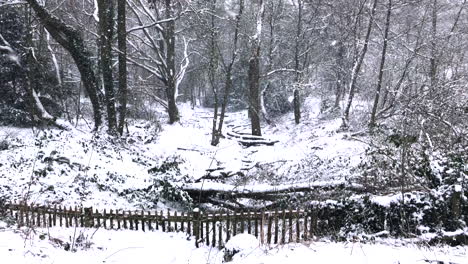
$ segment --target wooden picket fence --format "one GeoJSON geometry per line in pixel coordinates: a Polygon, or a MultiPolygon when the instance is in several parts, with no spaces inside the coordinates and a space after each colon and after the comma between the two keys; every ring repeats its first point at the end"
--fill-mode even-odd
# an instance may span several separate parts
{"type": "Polygon", "coordinates": [[[277,211],[221,213],[204,213],[196,209],[190,213],[181,213],[166,211],[149,211],[101,210],[90,208],[67,207],[57,206],[53,207],[13,203],[5,205],[10,215],[16,219],[18,226],[39,227],[80,227],[103,228],[113,230],[119,230],[124,229],[145,231],[160,230],[164,232],[184,232],[196,238],[196,245],[205,244],[213,247],[217,246],[221,247],[234,235],[246,232],[256,236],[262,244],[282,244],[307,240],[315,235],[317,228],[317,214],[312,210],[302,210],[294,209],[277,211]]]}

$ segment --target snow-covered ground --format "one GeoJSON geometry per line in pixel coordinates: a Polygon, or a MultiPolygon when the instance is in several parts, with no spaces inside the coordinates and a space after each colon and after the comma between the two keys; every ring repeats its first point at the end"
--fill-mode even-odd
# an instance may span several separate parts
{"type": "MultiPolygon", "coordinates": [[[[199,248],[195,247],[193,240],[188,240],[185,234],[175,233],[124,231],[114,231],[99,229],[63,229],[59,228],[27,230],[21,229],[0,228],[0,259],[2,263],[32,263],[66,263],[70,264],[93,263],[125,263],[198,264],[214,264],[223,262],[225,251],[204,246],[199,248]]],[[[444,246],[430,247],[394,241],[382,241],[371,244],[365,244],[357,242],[339,243],[323,241],[298,244],[279,245],[270,247],[266,246],[261,246],[255,238],[249,235],[242,234],[233,238],[227,246],[228,249],[237,249],[241,251],[234,255],[231,263],[238,264],[244,264],[329,263],[362,264],[366,263],[385,264],[449,263],[464,264],[468,263],[468,247],[460,247],[452,248],[444,246]]]]}
{"type": "MultiPolygon", "coordinates": [[[[128,136],[123,140],[111,138],[105,132],[94,134],[84,125],[70,131],[62,131],[53,129],[41,130],[0,127],[0,140],[8,142],[8,149],[0,151],[0,197],[7,195],[9,199],[26,199],[31,202],[42,204],[53,204],[119,208],[130,209],[147,206],[139,200],[127,197],[129,190],[145,188],[152,184],[154,178],[147,170],[169,160],[180,161],[180,176],[185,176],[185,182],[193,182],[207,174],[207,170],[219,169],[211,174],[243,172],[238,176],[232,177],[223,182],[227,188],[248,189],[263,187],[271,189],[283,185],[315,185],[323,183],[338,184],[348,181],[352,176],[352,170],[359,162],[366,144],[348,139],[345,133],[337,133],[340,122],[340,118],[324,120],[320,120],[320,99],[309,98],[304,105],[304,118],[301,124],[295,126],[292,114],[288,114],[275,121],[276,125],[264,126],[263,131],[264,138],[280,141],[273,146],[258,146],[245,148],[234,138],[223,138],[218,146],[211,146],[212,109],[197,108],[193,109],[187,104],[180,105],[181,122],[174,125],[163,124],[159,125],[145,121],[131,121],[128,136]]],[[[246,111],[227,113],[223,134],[225,135],[234,129],[249,132],[247,115],[246,111]]],[[[203,181],[204,187],[209,188],[213,186],[209,181],[203,181]]],[[[162,203],[157,207],[165,207],[162,203]]]]}
{"type": "MultiPolygon", "coordinates": [[[[0,151],[0,199],[26,200],[30,203],[120,209],[164,209],[173,205],[159,202],[155,204],[146,197],[132,197],[132,190],[144,189],[153,184],[155,176],[147,171],[166,162],[177,161],[180,172],[174,177],[180,177],[180,183],[226,190],[234,188],[240,191],[271,190],[293,186],[320,186],[324,184],[348,184],[353,181],[353,170],[359,163],[366,147],[364,143],[352,139],[349,133],[337,132],[342,121],[338,118],[325,118],[320,112],[320,99],[310,98],[305,101],[302,123],[296,126],[291,112],[280,118],[274,124],[263,127],[263,134],[266,139],[278,141],[274,146],[243,147],[234,137],[222,138],[218,147],[211,146],[212,109],[192,108],[188,105],[181,105],[181,122],[174,125],[152,123],[147,121],[130,121],[128,137],[118,140],[103,133],[93,133],[83,124],[69,131],[26,129],[0,127],[0,142],[8,147],[0,151]],[[243,172],[235,176],[218,182],[203,181],[196,184],[196,180],[208,174],[208,170],[216,170],[212,174],[243,172]]],[[[8,227],[0,220],[0,263],[222,263],[226,251],[207,247],[195,248],[194,242],[181,233],[114,231],[99,229],[65,229],[59,228],[26,230],[8,227]]],[[[233,257],[233,263],[440,263],[468,263],[468,247],[429,247],[398,240],[384,240],[373,243],[316,241],[305,244],[293,244],[268,247],[259,245],[252,237],[242,235],[231,243],[231,247],[242,246],[242,250],[233,257]]],[[[248,132],[248,120],[246,111],[227,113],[224,135],[235,130],[248,132]]]]}

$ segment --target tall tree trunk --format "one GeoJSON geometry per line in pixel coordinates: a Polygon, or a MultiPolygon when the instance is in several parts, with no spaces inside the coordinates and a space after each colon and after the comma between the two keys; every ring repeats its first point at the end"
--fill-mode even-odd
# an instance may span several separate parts
{"type": "Polygon", "coordinates": [[[259,80],[260,76],[259,63],[259,46],[254,52],[249,60],[248,78],[249,80],[249,112],[251,123],[252,135],[261,136],[260,115],[260,110],[261,112],[260,105],[259,80]]]}
{"type": "MultiPolygon", "coordinates": [[[[233,41],[233,47],[231,55],[231,59],[227,65],[224,63],[224,59],[222,60],[223,62],[225,74],[225,87],[223,96],[221,104],[221,111],[219,115],[219,121],[217,129],[215,130],[218,113],[217,104],[218,104],[216,96],[215,100],[216,106],[214,115],[213,126],[213,138],[211,144],[215,147],[219,142],[220,138],[222,134],[222,129],[224,122],[225,115],[227,107],[229,94],[232,88],[232,69],[236,59],[238,52],[238,40],[240,25],[241,18],[243,13],[244,5],[244,0],[239,0],[239,12],[236,18],[236,22],[233,41]]],[[[215,41],[212,45],[217,45],[215,41]]],[[[221,58],[222,58],[222,54],[218,54],[221,58]]],[[[214,27],[214,24],[211,25],[214,27]]],[[[214,20],[211,21],[214,22],[214,20]]]]}
{"type": "Polygon", "coordinates": [[[251,55],[249,61],[248,77],[249,83],[249,112],[251,124],[252,134],[253,135],[261,136],[260,113],[261,113],[260,90],[260,50],[261,44],[260,44],[262,29],[262,25],[264,13],[264,0],[260,0],[260,5],[258,15],[257,13],[256,32],[252,39],[251,55]]]}
{"type": "Polygon", "coordinates": [[[212,14],[210,16],[210,42],[209,46],[210,52],[210,57],[208,73],[209,82],[213,92],[214,102],[214,110],[212,122],[212,134],[211,145],[216,146],[219,142],[220,138],[220,134],[218,133],[217,126],[219,106],[218,89],[215,80],[216,70],[218,65],[218,61],[216,57],[216,49],[217,33],[215,25],[216,0],[211,0],[211,10],[212,14]]]}
{"type": "Polygon", "coordinates": [[[118,57],[119,71],[118,75],[119,77],[119,109],[118,107],[119,116],[118,131],[121,136],[123,133],[125,122],[127,107],[127,63],[126,65],[127,57],[126,34],[126,0],[118,0],[118,19],[117,23],[118,45],[119,53],[118,57]]]}
{"type": "Polygon", "coordinates": [[[112,61],[112,50],[113,28],[113,21],[114,7],[113,0],[98,0],[98,9],[100,33],[100,39],[99,46],[100,50],[101,68],[103,79],[103,83],[105,94],[105,100],[107,111],[108,130],[110,134],[114,134],[117,128],[115,102],[115,95],[113,82],[112,61]]]}
{"type": "Polygon", "coordinates": [[[437,5],[437,0],[433,0],[432,3],[432,21],[431,34],[431,38],[430,45],[431,43],[430,65],[430,87],[433,92],[435,88],[437,80],[437,26],[438,13],[437,15],[438,8],[437,5]]]}
{"type": "Polygon", "coordinates": [[[294,113],[295,119],[295,123],[298,124],[300,123],[301,114],[300,111],[300,99],[299,92],[300,74],[300,63],[299,59],[300,47],[300,42],[302,31],[302,10],[303,12],[302,4],[302,0],[298,0],[298,19],[296,31],[295,56],[295,63],[296,77],[295,81],[296,83],[293,95],[294,113]]]}
{"type": "Polygon", "coordinates": [[[392,6],[392,0],[388,0],[387,12],[385,25],[383,42],[382,53],[377,84],[371,116],[369,126],[372,130],[376,125],[376,118],[377,108],[379,104],[379,100],[381,91],[382,82],[383,78],[386,55],[388,40],[388,36],[390,25],[391,12],[392,6]]]}
{"type": "MultiPolygon", "coordinates": [[[[169,123],[172,124],[180,120],[179,113],[176,103],[177,89],[176,85],[175,72],[175,24],[174,20],[166,22],[165,29],[165,36],[164,41],[166,42],[167,70],[166,94],[168,101],[168,105],[169,123]]],[[[172,9],[171,0],[165,0],[166,15],[166,19],[170,19],[173,15],[172,9]]]]}
{"type": "Polygon", "coordinates": [[[363,48],[353,68],[351,77],[351,81],[349,90],[348,101],[344,112],[343,119],[342,128],[348,128],[349,124],[349,118],[350,110],[355,93],[357,79],[361,69],[363,62],[365,56],[368,48],[368,44],[372,28],[375,13],[377,2],[377,0],[374,0],[368,24],[363,48]]]}
{"type": "Polygon", "coordinates": [[[345,79],[345,75],[343,71],[344,63],[344,55],[345,51],[344,44],[340,41],[337,45],[339,46],[338,49],[336,57],[336,85],[335,96],[334,109],[339,109],[340,107],[340,103],[342,99],[344,97],[345,87],[344,89],[345,84],[344,79],[345,79]]]}
{"type": "Polygon", "coordinates": [[[89,97],[93,108],[95,131],[102,125],[102,116],[100,100],[97,91],[97,80],[93,70],[93,63],[91,59],[90,53],[84,44],[84,42],[78,31],[61,20],[51,14],[35,0],[25,0],[35,12],[39,20],[46,28],[53,38],[67,50],[73,58],[81,76],[81,79],[89,97]]]}

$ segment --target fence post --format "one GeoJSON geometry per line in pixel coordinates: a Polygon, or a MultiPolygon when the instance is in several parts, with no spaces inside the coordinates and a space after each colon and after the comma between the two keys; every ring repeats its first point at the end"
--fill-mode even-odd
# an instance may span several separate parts
{"type": "Polygon", "coordinates": [[[195,236],[195,244],[198,249],[199,246],[199,241],[200,223],[200,212],[199,208],[194,208],[193,211],[193,232],[195,236]]]}
{"type": "Polygon", "coordinates": [[[91,207],[85,207],[84,210],[84,223],[85,227],[92,227],[93,218],[92,213],[93,215],[93,208],[91,207]]]}

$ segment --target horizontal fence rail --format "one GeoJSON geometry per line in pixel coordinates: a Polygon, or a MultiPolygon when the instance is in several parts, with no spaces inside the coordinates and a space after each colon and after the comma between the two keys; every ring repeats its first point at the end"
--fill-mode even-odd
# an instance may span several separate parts
{"type": "Polygon", "coordinates": [[[261,244],[283,244],[307,240],[315,235],[318,225],[317,215],[314,210],[300,210],[296,209],[255,212],[213,213],[204,213],[196,209],[191,213],[165,211],[136,211],[116,210],[70,207],[56,206],[52,207],[17,203],[6,204],[6,208],[10,215],[16,219],[18,226],[37,227],[79,227],[102,228],[113,230],[120,230],[125,229],[147,231],[160,230],[164,232],[184,232],[196,238],[196,245],[204,244],[215,247],[222,247],[229,239],[237,234],[246,233],[251,234],[258,238],[261,244]]]}

